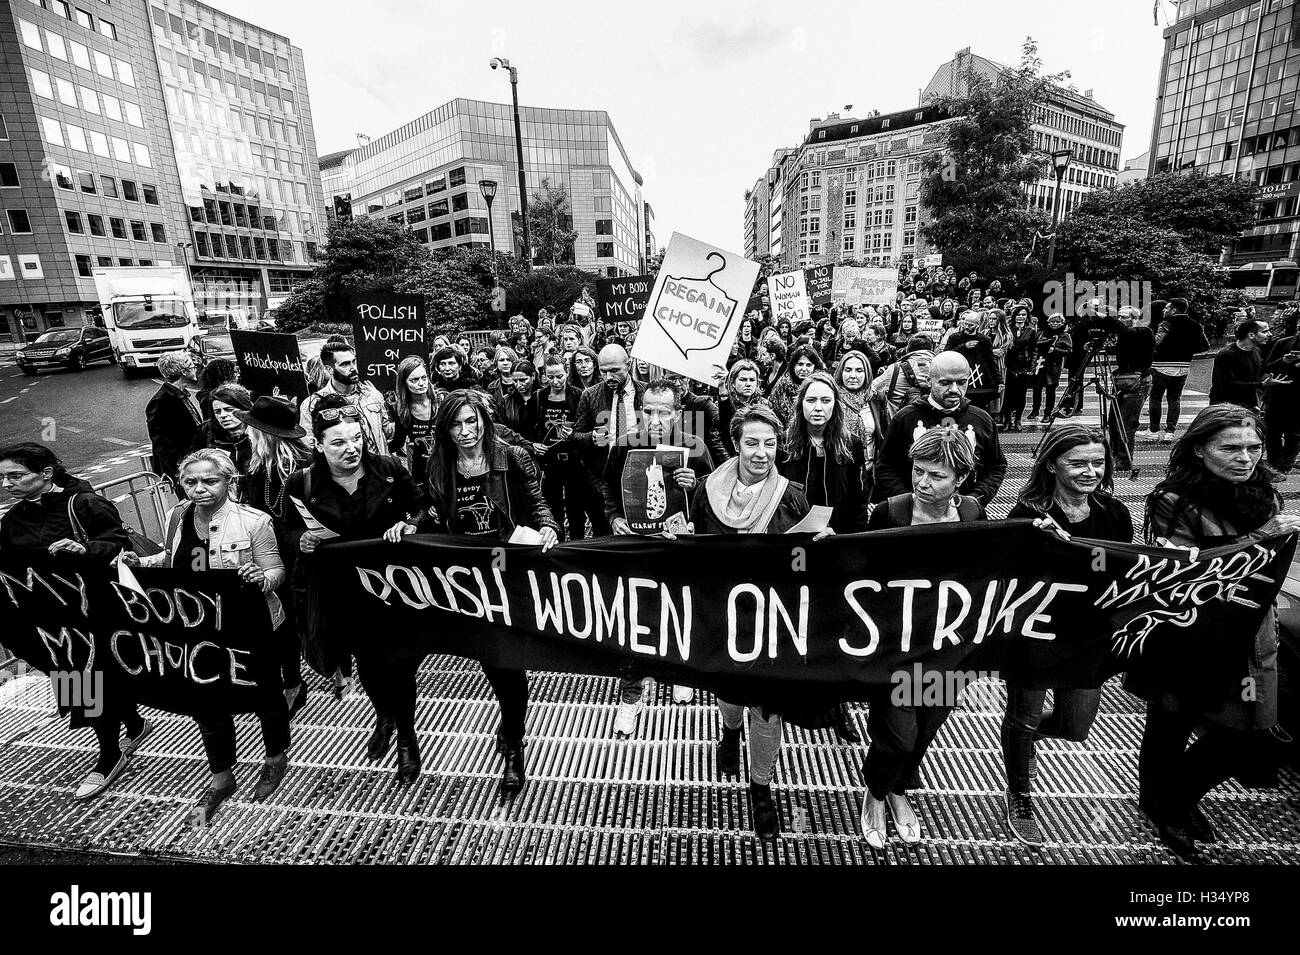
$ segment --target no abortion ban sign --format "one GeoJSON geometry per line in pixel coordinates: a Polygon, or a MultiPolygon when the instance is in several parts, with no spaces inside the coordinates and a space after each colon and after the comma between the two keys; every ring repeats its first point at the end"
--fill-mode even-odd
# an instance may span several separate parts
{"type": "Polygon", "coordinates": [[[673,233],[647,305],[645,315],[632,350],[632,356],[707,384],[718,384],[725,376],[726,362],[736,336],[743,306],[749,299],[759,271],[758,263],[678,233],[673,233]]]}
{"type": "Polygon", "coordinates": [[[349,298],[349,312],[352,321],[358,368],[362,379],[369,381],[382,392],[395,389],[397,367],[404,358],[412,356],[427,357],[426,330],[423,296],[385,293],[354,293],[349,298]]]}

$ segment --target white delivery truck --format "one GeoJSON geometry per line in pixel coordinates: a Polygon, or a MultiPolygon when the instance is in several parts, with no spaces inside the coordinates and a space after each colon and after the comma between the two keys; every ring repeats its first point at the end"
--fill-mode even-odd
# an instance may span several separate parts
{"type": "Polygon", "coordinates": [[[197,319],[190,286],[185,267],[141,266],[137,267],[97,268],[92,270],[105,327],[111,338],[114,352],[125,376],[129,377],[138,370],[155,367],[160,356],[166,353],[188,349],[192,342],[206,334],[197,319]]]}

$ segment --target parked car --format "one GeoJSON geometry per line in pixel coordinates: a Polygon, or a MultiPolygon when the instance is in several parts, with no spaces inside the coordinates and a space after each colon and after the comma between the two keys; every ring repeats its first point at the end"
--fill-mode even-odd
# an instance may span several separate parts
{"type": "Polygon", "coordinates": [[[114,365],[117,360],[107,331],[92,325],[79,328],[63,328],[51,330],[42,334],[33,342],[18,350],[15,357],[20,370],[26,375],[35,375],[39,367],[59,365],[74,371],[81,371],[90,362],[104,360],[114,365]]]}

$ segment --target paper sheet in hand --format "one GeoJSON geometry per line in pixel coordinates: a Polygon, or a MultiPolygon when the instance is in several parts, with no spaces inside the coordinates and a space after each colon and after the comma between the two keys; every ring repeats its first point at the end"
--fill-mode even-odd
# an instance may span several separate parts
{"type": "Polygon", "coordinates": [[[813,505],[807,515],[795,525],[787,530],[786,533],[819,533],[828,527],[833,508],[827,506],[813,505]]]}
{"type": "Polygon", "coordinates": [[[522,525],[517,525],[508,542],[513,544],[534,545],[539,544],[543,541],[540,533],[533,528],[522,525]]]}
{"type": "Polygon", "coordinates": [[[303,520],[308,532],[319,541],[327,540],[339,536],[338,533],[327,528],[314,517],[302,501],[290,495],[290,498],[303,520]]]}

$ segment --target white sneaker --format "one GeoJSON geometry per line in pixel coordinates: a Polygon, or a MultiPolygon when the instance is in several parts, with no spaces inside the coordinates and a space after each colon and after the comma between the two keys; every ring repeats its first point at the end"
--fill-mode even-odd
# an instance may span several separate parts
{"type": "Polygon", "coordinates": [[[674,704],[687,704],[692,702],[694,697],[694,688],[687,686],[682,686],[674,685],[672,689],[672,699],[674,704]]]}
{"type": "Polygon", "coordinates": [[[635,703],[619,702],[614,727],[615,735],[620,738],[630,738],[635,732],[637,720],[644,707],[644,696],[635,703]]]}
{"type": "Polygon", "coordinates": [[[1146,440],[1155,440],[1158,434],[1148,429],[1144,429],[1135,432],[1135,438],[1146,440]]]}
{"type": "Polygon", "coordinates": [[[1174,432],[1171,431],[1167,432],[1162,430],[1159,435],[1159,439],[1162,443],[1171,444],[1174,440],[1174,432]]]}

